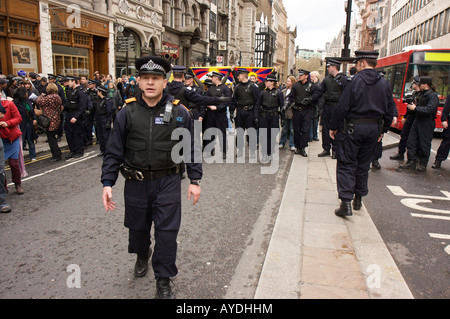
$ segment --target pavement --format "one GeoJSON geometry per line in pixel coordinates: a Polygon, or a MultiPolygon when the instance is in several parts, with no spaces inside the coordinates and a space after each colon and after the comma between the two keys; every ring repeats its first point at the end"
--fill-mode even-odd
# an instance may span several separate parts
{"type": "MultiPolygon", "coordinates": [[[[353,211],[353,216],[344,218],[335,216],[334,211],[339,205],[336,183],[336,161],[329,156],[320,158],[316,156],[322,151],[321,142],[311,142],[307,150],[308,158],[294,155],[278,214],[254,297],[256,299],[412,299],[413,296],[376,228],[364,205],[360,211],[353,211]]],[[[52,157],[41,153],[50,151],[45,134],[41,134],[36,145],[38,160],[52,157]]],[[[399,139],[394,133],[388,132],[383,139],[383,149],[397,147],[399,139]]],[[[66,140],[64,136],[59,145],[63,152],[68,152],[66,140]]],[[[29,162],[28,151],[24,151],[25,163],[29,162]]]]}
{"type": "MultiPolygon", "coordinates": [[[[336,161],[329,156],[320,158],[316,156],[322,151],[321,142],[311,142],[307,150],[308,158],[294,155],[282,200],[255,295],[255,299],[413,299],[413,296],[376,228],[364,205],[360,211],[353,211],[353,216],[344,218],[335,216],[334,211],[339,205],[336,183],[336,161]]],[[[383,138],[383,149],[397,147],[399,139],[389,131],[383,138]]]]}

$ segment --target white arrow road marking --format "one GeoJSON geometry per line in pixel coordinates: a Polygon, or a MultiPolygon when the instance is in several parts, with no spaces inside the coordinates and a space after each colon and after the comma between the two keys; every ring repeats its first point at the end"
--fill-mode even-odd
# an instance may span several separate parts
{"type": "Polygon", "coordinates": [[[406,198],[401,200],[401,203],[406,206],[416,210],[419,210],[431,213],[446,214],[450,214],[450,210],[444,210],[429,208],[418,205],[420,203],[432,203],[432,201],[427,199],[422,199],[406,198]]]}
{"type": "Polygon", "coordinates": [[[441,191],[445,196],[446,197],[441,197],[425,195],[407,194],[402,188],[398,186],[393,186],[387,185],[387,186],[391,191],[394,195],[404,197],[423,198],[429,199],[432,200],[432,199],[439,200],[450,201],[450,192],[446,191],[441,191]]]}

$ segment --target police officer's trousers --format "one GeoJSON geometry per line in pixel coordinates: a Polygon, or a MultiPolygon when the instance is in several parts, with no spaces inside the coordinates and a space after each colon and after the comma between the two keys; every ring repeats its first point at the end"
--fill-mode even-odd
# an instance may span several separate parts
{"type": "Polygon", "coordinates": [[[152,262],[155,278],[166,278],[175,276],[178,272],[176,265],[177,237],[181,221],[181,180],[179,174],[174,174],[154,180],[146,180],[142,181],[126,180],[124,193],[125,201],[125,227],[129,228],[129,240],[128,253],[134,253],[141,254],[147,251],[151,244],[150,235],[152,224],[154,225],[154,231],[155,245],[153,251],[152,262]]]}
{"type": "Polygon", "coordinates": [[[430,117],[428,118],[421,118],[416,116],[411,128],[411,131],[408,138],[407,147],[407,156],[408,160],[416,161],[418,159],[421,164],[426,166],[428,162],[430,154],[431,149],[431,145],[434,132],[435,124],[435,120],[430,117]]]}
{"type": "Polygon", "coordinates": [[[306,148],[308,145],[310,130],[312,122],[312,118],[315,110],[311,107],[304,109],[300,111],[294,111],[293,114],[294,144],[297,149],[306,148]]]}
{"type": "Polygon", "coordinates": [[[329,124],[331,120],[331,116],[333,109],[336,105],[326,104],[323,107],[323,111],[321,116],[322,132],[322,147],[325,151],[329,151],[332,149],[334,154],[336,151],[336,146],[334,140],[332,140],[329,133],[330,129],[330,128],[329,124]]]}
{"type": "Polygon", "coordinates": [[[261,153],[264,155],[270,155],[274,153],[276,142],[276,137],[279,132],[279,119],[278,112],[274,114],[266,114],[262,117],[259,118],[259,133],[260,137],[261,153]],[[274,131],[271,129],[276,129],[274,131]]]}
{"type": "Polygon", "coordinates": [[[106,151],[106,147],[109,137],[111,130],[111,126],[112,116],[101,116],[101,115],[96,117],[96,122],[95,120],[96,125],[95,127],[96,129],[97,139],[100,146],[100,150],[102,154],[106,151]]]}
{"type": "Polygon", "coordinates": [[[75,124],[70,123],[70,119],[74,116],[67,112],[65,120],[65,127],[66,137],[69,148],[71,153],[77,154],[84,155],[84,139],[83,122],[82,124],[83,119],[78,119],[75,124]]]}
{"type": "Polygon", "coordinates": [[[402,154],[404,154],[406,151],[407,143],[408,139],[411,129],[412,125],[414,121],[414,117],[408,117],[405,121],[403,125],[401,133],[401,138],[398,147],[398,152],[402,154]]]}
{"type": "MultiPolygon", "coordinates": [[[[226,131],[228,126],[228,122],[226,114],[226,108],[225,110],[207,111],[205,121],[204,119],[205,130],[212,128],[217,129],[222,135],[219,140],[220,148],[224,154],[227,150],[227,138],[226,131]]],[[[210,139],[204,139],[203,143],[204,147],[216,139],[216,134],[210,139]]]]}
{"type": "Polygon", "coordinates": [[[354,124],[354,130],[353,134],[343,134],[339,131],[336,137],[337,141],[337,151],[336,155],[337,159],[337,164],[336,173],[338,194],[340,199],[344,201],[351,201],[355,195],[366,196],[368,193],[368,177],[370,166],[374,156],[375,148],[377,144],[379,136],[379,129],[377,124],[354,124]]]}
{"type": "MultiPolygon", "coordinates": [[[[245,144],[244,140],[244,136],[240,133],[251,128],[254,128],[256,133],[256,128],[254,122],[254,115],[253,110],[245,110],[241,108],[238,108],[236,112],[235,125],[236,129],[239,128],[243,130],[238,131],[236,136],[238,149],[240,145],[243,148],[245,144]]],[[[249,142],[249,134],[246,139],[249,144],[250,147],[251,145],[252,150],[256,150],[256,140],[252,143],[249,142]]],[[[247,133],[248,134],[248,130],[247,133]]]]}
{"type": "Polygon", "coordinates": [[[438,161],[445,161],[447,158],[449,154],[450,146],[450,129],[445,129],[443,132],[443,138],[439,148],[435,159],[438,161]]]}

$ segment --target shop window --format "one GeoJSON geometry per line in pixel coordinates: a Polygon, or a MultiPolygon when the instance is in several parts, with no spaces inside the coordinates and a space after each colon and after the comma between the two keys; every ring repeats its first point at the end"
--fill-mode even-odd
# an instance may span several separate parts
{"type": "Polygon", "coordinates": [[[70,44],[70,33],[68,32],[63,31],[61,32],[52,32],[52,41],[60,42],[68,44],[70,44]]]}
{"type": "Polygon", "coordinates": [[[32,24],[10,21],[9,23],[9,27],[10,33],[23,36],[30,37],[36,37],[36,26],[32,24]]]}
{"type": "Polygon", "coordinates": [[[57,54],[53,54],[54,74],[71,75],[76,76],[84,76],[89,74],[88,63],[88,58],[85,56],[69,55],[57,54]]]}
{"type": "Polygon", "coordinates": [[[82,34],[76,33],[74,31],[73,36],[74,40],[74,44],[84,46],[89,46],[90,42],[90,38],[89,35],[82,34]]]}

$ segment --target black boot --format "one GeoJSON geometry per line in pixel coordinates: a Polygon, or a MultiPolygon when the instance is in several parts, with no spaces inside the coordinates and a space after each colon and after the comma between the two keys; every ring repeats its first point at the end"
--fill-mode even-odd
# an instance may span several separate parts
{"type": "Polygon", "coordinates": [[[353,209],[356,210],[360,210],[362,206],[362,197],[359,195],[355,195],[353,201],[353,209]]]}
{"type": "Polygon", "coordinates": [[[426,171],[426,166],[428,165],[420,163],[419,164],[419,165],[417,169],[417,170],[422,172],[426,171]]]}
{"type": "Polygon", "coordinates": [[[400,153],[400,152],[392,156],[390,156],[391,161],[392,160],[404,160],[404,153],[400,153]]]}
{"type": "Polygon", "coordinates": [[[441,161],[436,160],[432,166],[433,169],[437,169],[441,168],[441,161]]]}
{"type": "Polygon", "coordinates": [[[372,168],[381,169],[381,166],[378,160],[374,160],[372,163],[372,168]]]}
{"type": "Polygon", "coordinates": [[[157,291],[157,298],[160,299],[175,299],[175,295],[174,295],[170,286],[170,279],[168,278],[159,278],[156,285],[157,291]]]}
{"type": "Polygon", "coordinates": [[[335,215],[340,216],[338,217],[352,216],[352,211],[351,202],[349,201],[341,201],[340,208],[335,210],[335,215]]]}
{"type": "Polygon", "coordinates": [[[330,151],[324,150],[322,152],[318,154],[318,157],[322,157],[329,156],[331,154],[330,151]]]}
{"type": "Polygon", "coordinates": [[[300,148],[296,150],[295,153],[296,154],[300,155],[304,157],[307,157],[307,152],[306,154],[305,148],[300,148]]]}
{"type": "Polygon", "coordinates": [[[416,160],[408,160],[406,163],[399,166],[400,169],[406,169],[415,170],[416,168],[416,160]]]}
{"type": "Polygon", "coordinates": [[[141,277],[145,276],[148,270],[148,263],[150,256],[151,258],[152,251],[150,247],[147,252],[148,253],[138,254],[137,256],[137,260],[135,266],[135,276],[137,277],[141,277]]]}

